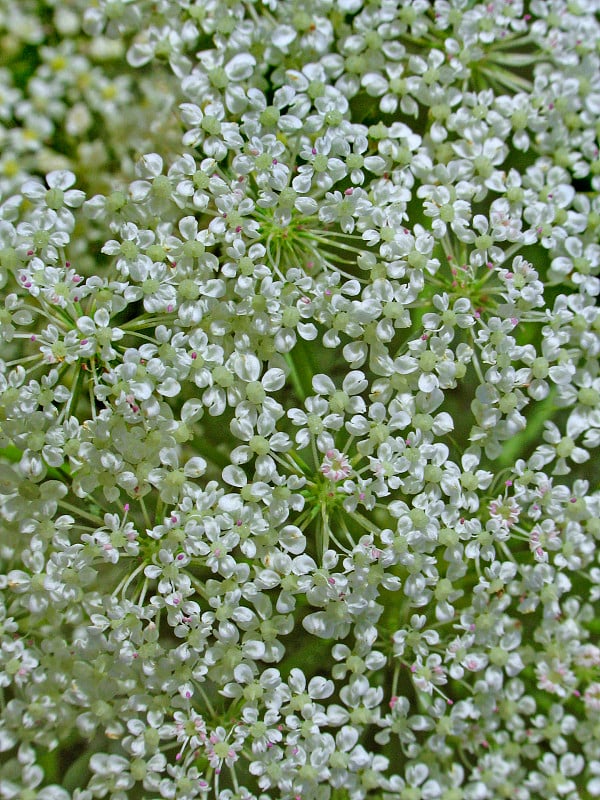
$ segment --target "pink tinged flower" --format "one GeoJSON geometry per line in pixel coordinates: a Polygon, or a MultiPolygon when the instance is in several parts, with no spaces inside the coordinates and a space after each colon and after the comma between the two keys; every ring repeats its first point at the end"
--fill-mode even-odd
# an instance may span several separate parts
{"type": "Polygon", "coordinates": [[[489,508],[491,518],[497,520],[504,528],[511,528],[518,522],[521,511],[520,506],[511,498],[506,498],[500,497],[490,503],[489,508]]]}
{"type": "Polygon", "coordinates": [[[574,681],[575,677],[571,670],[564,664],[555,659],[550,665],[544,661],[540,662],[536,668],[536,676],[538,680],[538,687],[548,692],[564,698],[568,693],[567,689],[574,681]]]}
{"type": "Polygon", "coordinates": [[[337,482],[346,478],[351,474],[352,470],[348,457],[337,449],[329,449],[326,453],[321,466],[321,471],[324,476],[333,482],[337,482]]]}
{"type": "Polygon", "coordinates": [[[587,643],[581,646],[577,652],[574,659],[576,664],[585,668],[592,668],[600,666],[600,648],[595,645],[587,643]]]}
{"type": "Polygon", "coordinates": [[[584,703],[589,710],[595,712],[600,712],[600,683],[595,682],[590,684],[584,693],[584,703]]]}

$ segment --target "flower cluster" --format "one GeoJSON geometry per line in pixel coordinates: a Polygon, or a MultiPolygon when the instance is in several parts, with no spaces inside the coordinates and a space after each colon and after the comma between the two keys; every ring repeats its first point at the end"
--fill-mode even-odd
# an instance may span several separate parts
{"type": "Polygon", "coordinates": [[[0,799],[5,800],[456,800],[584,800],[600,796],[600,563],[600,488],[592,467],[600,445],[600,7],[595,0],[493,0],[488,4],[458,0],[70,0],[7,0],[0,12],[2,63],[0,67],[0,516],[0,799]]]}

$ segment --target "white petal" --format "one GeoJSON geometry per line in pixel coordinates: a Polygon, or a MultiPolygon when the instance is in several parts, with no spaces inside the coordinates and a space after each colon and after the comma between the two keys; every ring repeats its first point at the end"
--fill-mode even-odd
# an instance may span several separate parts
{"type": "Polygon", "coordinates": [[[308,216],[313,214],[317,211],[318,207],[317,201],[313,198],[307,197],[298,197],[295,202],[295,207],[299,212],[308,216]]]}
{"type": "Polygon", "coordinates": [[[256,65],[256,60],[250,53],[240,53],[235,56],[229,61],[225,67],[225,72],[228,78],[232,81],[241,81],[250,78],[256,65]]]}
{"type": "Polygon", "coordinates": [[[261,362],[255,355],[248,353],[243,354],[234,354],[231,359],[234,371],[242,380],[249,381],[256,381],[260,378],[261,362]]]}
{"type": "Polygon", "coordinates": [[[183,470],[186,477],[195,478],[199,477],[204,474],[207,464],[204,458],[197,456],[190,459],[185,465],[183,470]]]}
{"type": "Polygon", "coordinates": [[[264,375],[261,382],[265,390],[269,392],[277,391],[283,387],[285,383],[285,374],[282,369],[276,368],[268,369],[264,375]]]}
{"type": "Polygon", "coordinates": [[[222,475],[223,479],[229,485],[237,487],[242,487],[246,485],[247,479],[243,470],[237,466],[229,465],[223,469],[222,475]]]}
{"type": "Polygon", "coordinates": [[[174,378],[170,377],[157,386],[157,391],[162,395],[168,397],[175,397],[179,392],[181,387],[179,383],[174,378]]]}
{"type": "Polygon", "coordinates": [[[73,172],[66,170],[57,170],[47,173],[46,180],[50,188],[57,188],[62,190],[66,190],[75,183],[76,178],[73,172]]]}
{"type": "Polygon", "coordinates": [[[292,26],[283,24],[278,26],[272,31],[270,39],[272,44],[273,44],[280,49],[285,49],[297,36],[296,30],[292,26]]]}
{"type": "Polygon", "coordinates": [[[318,374],[313,377],[312,382],[313,390],[319,394],[331,394],[335,392],[335,385],[331,379],[326,374],[318,374]]]}

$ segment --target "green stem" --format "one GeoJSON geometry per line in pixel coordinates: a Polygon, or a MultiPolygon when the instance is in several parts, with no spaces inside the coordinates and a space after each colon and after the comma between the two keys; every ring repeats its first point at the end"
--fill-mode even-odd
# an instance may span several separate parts
{"type": "Polygon", "coordinates": [[[38,359],[42,360],[42,355],[39,353],[35,353],[35,354],[28,356],[21,357],[12,361],[5,362],[4,366],[8,368],[38,359]]]}
{"type": "Polygon", "coordinates": [[[114,591],[112,596],[116,596],[120,593],[124,597],[127,590],[137,575],[142,571],[143,571],[146,565],[146,562],[141,562],[131,574],[126,575],[124,581],[122,581],[114,591]]]}
{"type": "Polygon", "coordinates": [[[394,669],[393,679],[392,684],[392,697],[397,697],[398,686],[400,673],[400,665],[401,664],[397,663],[394,669]]]}
{"type": "Polygon", "coordinates": [[[79,369],[75,380],[75,384],[71,392],[68,403],[63,408],[61,415],[61,418],[69,419],[72,408],[76,412],[79,399],[81,393],[81,389],[83,381],[83,370],[79,369]]]}
{"type": "Polygon", "coordinates": [[[325,505],[321,504],[321,526],[320,547],[321,565],[323,565],[324,557],[325,552],[329,549],[329,540],[330,530],[327,517],[327,513],[325,505]]]}
{"type": "Polygon", "coordinates": [[[212,718],[216,719],[218,716],[214,708],[202,686],[197,682],[196,685],[207,707],[212,718]]]}
{"type": "MultiPolygon", "coordinates": [[[[485,379],[483,375],[481,367],[475,350],[474,348],[473,353],[472,362],[476,373],[479,380],[480,384],[485,384],[485,379]]],[[[474,347],[475,345],[475,341],[472,335],[474,347]]]]}
{"type": "Polygon", "coordinates": [[[120,325],[121,329],[127,332],[130,332],[139,328],[143,328],[164,323],[172,323],[175,315],[171,314],[169,315],[163,315],[154,317],[150,316],[145,318],[136,317],[136,319],[130,322],[126,322],[120,325]]]}
{"type": "Polygon", "coordinates": [[[104,520],[91,514],[87,512],[81,508],[73,505],[63,500],[59,500],[59,505],[69,511],[76,516],[78,516],[88,520],[96,525],[96,527],[100,526],[101,528],[104,524],[104,520]]]}
{"type": "Polygon", "coordinates": [[[364,527],[372,533],[377,536],[381,533],[380,529],[375,525],[366,517],[358,511],[349,512],[351,517],[352,517],[364,527]]]}
{"type": "Polygon", "coordinates": [[[145,524],[147,529],[151,529],[153,527],[151,521],[145,502],[143,497],[140,497],[139,500],[140,508],[141,508],[145,524]]]}

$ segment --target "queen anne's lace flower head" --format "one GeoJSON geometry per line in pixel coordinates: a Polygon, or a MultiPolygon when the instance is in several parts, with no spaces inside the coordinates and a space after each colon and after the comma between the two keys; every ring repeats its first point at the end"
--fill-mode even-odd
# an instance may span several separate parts
{"type": "Polygon", "coordinates": [[[600,444],[600,212],[598,3],[432,0],[217,2],[213,0],[74,0],[70,3],[5,2],[0,87],[0,517],[0,596],[0,798],[31,800],[210,800],[526,800],[600,797],[600,650],[598,646],[600,495],[594,468],[600,444]]]}

